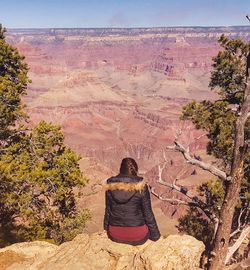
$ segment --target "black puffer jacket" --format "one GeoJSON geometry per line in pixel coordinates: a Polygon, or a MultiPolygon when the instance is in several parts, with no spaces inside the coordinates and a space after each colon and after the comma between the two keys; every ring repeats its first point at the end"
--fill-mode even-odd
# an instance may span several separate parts
{"type": "Polygon", "coordinates": [[[136,176],[127,176],[117,175],[119,176],[112,177],[107,180],[105,196],[105,202],[106,204],[104,220],[104,229],[107,230],[109,224],[116,226],[127,226],[132,227],[137,226],[141,226],[145,224],[148,226],[150,235],[149,238],[152,240],[158,240],[160,237],[160,233],[152,210],[149,189],[148,191],[148,187],[143,180],[143,178],[136,176]]]}

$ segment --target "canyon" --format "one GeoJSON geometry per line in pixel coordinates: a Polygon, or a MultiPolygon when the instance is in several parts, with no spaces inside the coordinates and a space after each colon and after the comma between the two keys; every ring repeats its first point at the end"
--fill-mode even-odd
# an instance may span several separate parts
{"type": "MultiPolygon", "coordinates": [[[[85,231],[92,233],[101,230],[104,207],[104,200],[102,186],[108,177],[117,174],[122,157],[134,157],[138,163],[140,175],[163,196],[181,198],[181,195],[156,183],[158,175],[158,165],[166,164],[162,177],[168,182],[178,179],[177,183],[195,191],[199,184],[211,179],[211,175],[186,163],[180,154],[166,149],[167,145],[172,145],[176,137],[195,154],[210,162],[217,162],[205,154],[207,140],[204,132],[196,130],[190,122],[180,120],[182,106],[193,100],[215,99],[218,95],[208,87],[212,65],[212,59],[220,49],[217,40],[222,34],[250,41],[250,27],[242,26],[240,27],[200,27],[113,29],[8,29],[7,40],[16,47],[24,57],[30,68],[29,75],[32,82],[29,86],[24,100],[27,105],[26,109],[30,117],[30,125],[34,125],[43,119],[61,125],[67,144],[82,156],[80,163],[81,168],[90,179],[88,186],[83,191],[83,195],[79,202],[79,207],[87,207],[91,209],[93,217],[85,231]]],[[[176,233],[177,219],[185,213],[185,207],[176,206],[160,201],[152,196],[154,211],[162,234],[176,233]]]]}

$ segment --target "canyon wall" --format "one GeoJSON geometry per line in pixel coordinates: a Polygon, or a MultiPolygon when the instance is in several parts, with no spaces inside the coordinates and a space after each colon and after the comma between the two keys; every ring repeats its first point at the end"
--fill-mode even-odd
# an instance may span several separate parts
{"type": "MultiPolygon", "coordinates": [[[[43,119],[61,125],[68,145],[82,155],[81,166],[91,180],[89,186],[84,190],[85,194],[79,203],[79,207],[86,205],[92,209],[95,219],[89,227],[89,232],[98,230],[102,227],[103,204],[103,192],[101,187],[107,177],[118,172],[121,159],[127,156],[135,158],[139,166],[139,171],[150,185],[155,186],[158,192],[167,197],[182,197],[173,191],[159,186],[156,182],[158,175],[158,165],[167,162],[162,176],[169,183],[178,178],[178,183],[194,190],[201,183],[210,179],[210,175],[198,169],[194,172],[194,168],[186,163],[180,154],[165,149],[167,145],[171,145],[178,133],[183,144],[189,147],[192,154],[200,155],[204,160],[213,161],[210,157],[206,156],[205,151],[207,140],[202,131],[197,131],[189,121],[179,121],[182,106],[192,100],[216,99],[216,91],[212,91],[208,88],[212,59],[220,49],[217,41],[221,34],[250,41],[250,27],[182,27],[176,28],[101,29],[8,29],[7,40],[16,47],[25,57],[30,69],[29,75],[32,80],[25,100],[30,117],[30,125],[34,125],[43,119]]],[[[185,212],[185,208],[173,206],[153,198],[153,203],[158,221],[162,230],[175,232],[176,219],[185,212]]]]}

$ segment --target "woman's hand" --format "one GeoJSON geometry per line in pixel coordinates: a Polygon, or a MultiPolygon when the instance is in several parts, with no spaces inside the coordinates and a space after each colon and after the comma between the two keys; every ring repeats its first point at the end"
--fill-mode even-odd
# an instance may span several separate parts
{"type": "Polygon", "coordinates": [[[160,235],[159,237],[155,238],[150,238],[152,237],[149,238],[150,240],[155,242],[159,240],[161,237],[160,235]]]}

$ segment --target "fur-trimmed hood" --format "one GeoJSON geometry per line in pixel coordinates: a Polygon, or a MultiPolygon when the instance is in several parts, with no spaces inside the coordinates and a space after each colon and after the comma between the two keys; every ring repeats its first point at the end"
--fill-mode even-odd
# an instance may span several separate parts
{"type": "Polygon", "coordinates": [[[119,176],[112,177],[107,180],[107,182],[104,186],[105,190],[110,192],[112,197],[116,202],[121,203],[125,203],[129,201],[134,195],[137,191],[142,192],[145,186],[145,182],[144,182],[142,177],[134,176],[129,177],[127,176],[117,175],[119,176]]]}
{"type": "Polygon", "coordinates": [[[144,181],[139,181],[141,182],[130,183],[118,182],[108,183],[104,185],[105,190],[111,190],[111,191],[115,190],[132,191],[140,191],[144,189],[145,183],[144,181]]]}

